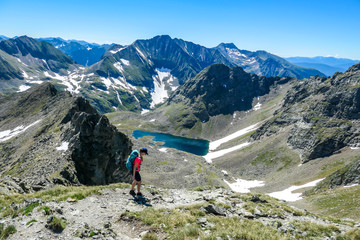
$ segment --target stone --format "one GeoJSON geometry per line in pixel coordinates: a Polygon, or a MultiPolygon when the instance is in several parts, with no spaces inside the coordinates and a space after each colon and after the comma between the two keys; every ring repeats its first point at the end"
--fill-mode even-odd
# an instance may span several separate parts
{"type": "Polygon", "coordinates": [[[197,221],[199,223],[202,225],[205,225],[207,223],[207,219],[204,217],[200,218],[198,218],[197,221]]]}
{"type": "Polygon", "coordinates": [[[263,203],[267,203],[269,202],[265,200],[261,200],[258,196],[254,195],[253,195],[250,201],[257,203],[258,202],[263,203]]]}
{"type": "Polygon", "coordinates": [[[149,230],[145,231],[144,231],[139,234],[139,237],[143,238],[148,232],[149,234],[149,230]]]}
{"type": "Polygon", "coordinates": [[[209,204],[206,208],[205,206],[205,209],[207,213],[211,213],[215,215],[226,216],[226,212],[224,208],[210,204],[210,206],[209,204]]]}
{"type": "Polygon", "coordinates": [[[243,215],[244,215],[245,218],[247,218],[251,219],[255,217],[251,212],[245,211],[243,215]]]}
{"type": "Polygon", "coordinates": [[[54,217],[55,216],[51,215],[47,218],[47,221],[46,221],[48,224],[51,223],[54,217]]]}

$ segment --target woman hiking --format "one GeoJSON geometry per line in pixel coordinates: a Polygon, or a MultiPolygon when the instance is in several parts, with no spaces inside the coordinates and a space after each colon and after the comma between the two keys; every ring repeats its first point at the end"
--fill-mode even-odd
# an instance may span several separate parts
{"type": "Polygon", "coordinates": [[[130,170],[132,176],[132,180],[133,180],[131,188],[130,193],[132,196],[135,196],[135,192],[134,190],[136,185],[137,185],[137,194],[136,194],[138,197],[142,197],[143,195],[140,190],[141,188],[141,181],[140,168],[143,161],[143,157],[144,155],[148,155],[148,150],[145,148],[141,148],[138,155],[135,159],[133,165],[132,170],[130,170]]]}

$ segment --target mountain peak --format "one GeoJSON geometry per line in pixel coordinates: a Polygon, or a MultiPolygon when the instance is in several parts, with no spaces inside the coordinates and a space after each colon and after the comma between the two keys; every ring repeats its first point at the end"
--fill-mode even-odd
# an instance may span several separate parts
{"type": "Polygon", "coordinates": [[[154,39],[161,39],[168,40],[172,40],[172,38],[168,35],[158,35],[153,38],[154,39]]]}
{"type": "Polygon", "coordinates": [[[221,43],[217,46],[220,47],[221,47],[233,49],[238,49],[234,43],[221,43]]]}

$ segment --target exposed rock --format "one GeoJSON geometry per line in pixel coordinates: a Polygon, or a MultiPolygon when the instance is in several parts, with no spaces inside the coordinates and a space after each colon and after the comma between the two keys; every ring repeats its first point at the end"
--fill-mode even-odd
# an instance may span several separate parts
{"type": "Polygon", "coordinates": [[[288,91],[281,109],[274,113],[274,117],[261,126],[251,137],[254,141],[276,133],[288,126],[292,126],[287,141],[290,147],[300,153],[302,161],[306,162],[317,158],[330,156],[346,146],[360,146],[360,72],[357,65],[350,68],[347,72],[334,74],[331,78],[317,77],[313,77],[299,81],[292,89],[288,91]]]}
{"type": "Polygon", "coordinates": [[[215,215],[226,216],[226,212],[224,208],[210,204],[210,206],[209,204],[206,208],[205,206],[205,210],[208,212],[206,213],[211,213],[215,215]]]}
{"type": "Polygon", "coordinates": [[[22,180],[16,181],[12,180],[6,184],[11,186],[12,191],[19,192],[38,191],[58,184],[65,185],[92,184],[91,185],[112,183],[122,181],[128,181],[128,171],[125,166],[126,159],[131,150],[132,144],[127,136],[117,131],[115,127],[111,125],[106,117],[98,114],[85,99],[78,97],[73,97],[67,92],[58,92],[53,85],[46,83],[35,87],[25,92],[17,93],[10,96],[0,96],[0,131],[9,131],[8,138],[4,138],[0,142],[0,173],[3,177],[8,176],[16,177],[22,180]]]}
{"type": "Polygon", "coordinates": [[[222,114],[231,114],[236,111],[251,110],[254,98],[269,93],[271,86],[276,83],[280,84],[288,82],[291,78],[269,77],[260,77],[254,74],[250,74],[246,72],[240,67],[235,67],[231,68],[223,64],[213,64],[203,70],[193,78],[187,81],[174,92],[168,101],[168,105],[173,104],[185,104],[185,110],[179,111],[180,116],[171,116],[177,120],[183,127],[192,128],[198,122],[207,122],[211,116],[222,114]]]}

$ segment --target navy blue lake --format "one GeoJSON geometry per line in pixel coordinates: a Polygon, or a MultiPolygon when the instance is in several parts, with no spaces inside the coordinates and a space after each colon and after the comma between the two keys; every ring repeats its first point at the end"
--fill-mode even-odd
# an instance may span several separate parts
{"type": "Polygon", "coordinates": [[[152,136],[154,141],[160,141],[165,143],[161,146],[178,149],[179,150],[191,153],[196,155],[203,156],[207,154],[209,149],[209,141],[200,139],[193,139],[182,137],[171,135],[169,134],[150,132],[138,130],[134,130],[136,131],[133,131],[133,135],[136,139],[147,136],[152,136]]]}

